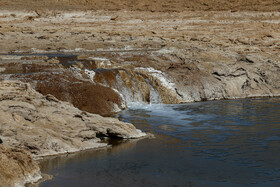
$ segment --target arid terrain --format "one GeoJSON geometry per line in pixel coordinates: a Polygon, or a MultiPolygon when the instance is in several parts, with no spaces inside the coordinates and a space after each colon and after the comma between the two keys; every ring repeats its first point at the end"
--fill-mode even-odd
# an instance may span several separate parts
{"type": "Polygon", "coordinates": [[[150,85],[160,94],[163,103],[180,103],[194,101],[251,97],[262,96],[279,96],[279,80],[280,12],[233,12],[225,11],[214,12],[192,11],[175,13],[130,11],[43,11],[39,16],[37,11],[15,11],[9,14],[2,10],[1,47],[1,53],[17,54],[56,53],[72,55],[72,64],[65,63],[65,59],[47,55],[39,57],[21,56],[1,56],[3,72],[2,79],[14,79],[27,80],[34,79],[33,87],[44,94],[54,94],[57,98],[71,102],[76,106],[87,111],[104,115],[110,113],[110,105],[103,109],[107,100],[121,108],[121,99],[111,91],[107,96],[101,93],[109,93],[108,87],[113,88],[122,94],[126,101],[149,101],[150,85]],[[87,94],[91,93],[102,99],[86,98],[85,105],[75,101],[82,101],[85,97],[77,95],[77,90],[85,90],[87,94]],[[92,89],[81,89],[70,85],[76,83],[71,76],[82,81],[90,81],[96,84],[83,84],[79,86],[90,88],[92,89]],[[101,104],[88,107],[87,104],[92,102],[101,104]],[[98,106],[100,113],[95,110],[93,106],[98,106]],[[59,83],[63,81],[68,80],[64,85],[59,83]],[[107,91],[101,92],[101,87],[107,91]],[[133,99],[127,96],[133,94],[133,99]],[[101,102],[103,97],[106,102],[101,102]],[[55,75],[49,77],[50,73],[55,75]]]}
{"type": "Polygon", "coordinates": [[[99,141],[105,137],[133,138],[143,136],[134,126],[111,118],[105,118],[98,115],[108,116],[124,109],[133,102],[152,103],[181,103],[208,100],[271,96],[280,96],[280,0],[260,1],[256,0],[250,1],[179,1],[61,1],[57,0],[43,1],[0,1],[0,138],[4,141],[1,146],[0,159],[10,159],[19,164],[15,167],[27,167],[16,157],[25,157],[31,159],[33,169],[22,169],[34,177],[29,179],[24,178],[27,174],[19,173],[15,179],[7,169],[1,169],[0,180],[7,175],[12,179],[6,183],[0,181],[0,185],[10,185],[34,181],[40,174],[37,164],[32,159],[42,156],[76,151],[94,147],[107,146],[99,141]],[[17,153],[14,157],[9,154],[13,151],[17,153]]]}
{"type": "Polygon", "coordinates": [[[184,11],[189,10],[193,11],[197,10],[208,11],[219,11],[223,10],[238,11],[280,11],[280,1],[278,0],[214,0],[172,0],[174,1],[166,0],[124,0],[109,0],[105,1],[101,0],[50,0],[46,1],[40,0],[0,0],[0,7],[3,9],[27,9],[31,10],[38,9],[56,9],[63,10],[67,9],[74,10],[106,10],[110,11],[115,10],[128,10],[155,11],[159,12],[170,11],[184,11]]]}

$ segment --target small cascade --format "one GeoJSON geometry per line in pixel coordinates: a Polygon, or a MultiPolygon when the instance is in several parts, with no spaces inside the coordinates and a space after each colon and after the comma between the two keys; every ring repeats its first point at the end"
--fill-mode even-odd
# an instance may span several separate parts
{"type": "Polygon", "coordinates": [[[137,86],[135,86],[135,83],[132,79],[131,81],[128,85],[123,81],[119,74],[116,77],[115,87],[117,87],[119,92],[122,94],[125,99],[126,103],[141,102],[143,102],[143,98],[137,86]]]}
{"type": "Polygon", "coordinates": [[[150,104],[161,104],[162,102],[161,97],[158,91],[155,89],[150,85],[150,104]]]}
{"type": "Polygon", "coordinates": [[[119,93],[125,101],[127,105],[131,105],[131,103],[154,104],[162,103],[161,97],[158,91],[150,84],[149,80],[144,78],[140,75],[133,72],[129,72],[125,70],[119,69],[97,69],[93,71],[95,71],[94,82],[97,82],[107,86],[113,89],[119,93]]]}

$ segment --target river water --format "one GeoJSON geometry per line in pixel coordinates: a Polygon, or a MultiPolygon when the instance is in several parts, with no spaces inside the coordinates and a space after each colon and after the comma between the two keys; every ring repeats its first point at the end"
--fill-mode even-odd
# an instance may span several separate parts
{"type": "Polygon", "coordinates": [[[139,140],[125,141],[120,140],[112,142],[113,147],[109,149],[88,151],[46,159],[41,164],[43,172],[54,175],[54,179],[40,184],[41,187],[50,186],[65,186],[69,187],[84,186],[280,186],[280,98],[263,98],[261,99],[250,99],[215,101],[211,101],[178,105],[135,105],[117,115],[120,120],[133,123],[138,128],[144,131],[153,133],[156,138],[139,140]]]}

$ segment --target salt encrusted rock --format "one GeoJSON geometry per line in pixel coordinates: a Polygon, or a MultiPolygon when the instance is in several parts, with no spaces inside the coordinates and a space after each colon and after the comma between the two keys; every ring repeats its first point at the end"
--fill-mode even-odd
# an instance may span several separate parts
{"type": "Polygon", "coordinates": [[[86,149],[93,148],[103,147],[107,145],[106,143],[99,143],[100,138],[105,137],[138,138],[147,135],[136,128],[131,124],[121,122],[113,118],[105,118],[98,115],[81,111],[69,103],[60,101],[51,95],[44,96],[32,89],[29,84],[16,81],[0,81],[0,151],[0,186],[11,187],[17,186],[22,187],[27,183],[32,183],[38,181],[41,177],[41,173],[38,164],[34,159],[43,156],[73,152],[86,149]]]}
{"type": "Polygon", "coordinates": [[[105,118],[98,115],[81,111],[69,103],[60,101],[50,95],[44,96],[32,89],[30,85],[22,82],[6,81],[0,81],[0,134],[5,144],[14,147],[22,147],[26,150],[30,151],[35,157],[77,151],[85,149],[106,146],[106,143],[99,143],[100,138],[105,137],[136,138],[146,135],[138,130],[131,124],[122,122],[113,118],[105,118]]]}

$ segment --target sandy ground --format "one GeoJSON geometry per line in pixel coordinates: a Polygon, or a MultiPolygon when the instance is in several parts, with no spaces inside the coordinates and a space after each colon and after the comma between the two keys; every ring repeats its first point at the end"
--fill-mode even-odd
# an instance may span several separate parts
{"type": "Polygon", "coordinates": [[[249,11],[280,11],[280,0],[214,0],[171,0],[129,0],[109,0],[105,1],[101,0],[49,0],[45,1],[41,0],[0,0],[0,5],[1,9],[27,9],[31,10],[38,9],[52,9],[67,10],[71,9],[78,10],[76,9],[85,10],[123,10],[123,9],[127,10],[162,11],[174,11],[197,10],[210,11],[214,10],[249,11]]]}
{"type": "Polygon", "coordinates": [[[192,12],[170,13],[131,11],[45,11],[39,17],[35,11],[0,11],[0,12],[0,20],[1,24],[0,29],[0,52],[5,53],[13,51],[36,52],[36,49],[52,51],[59,50],[63,52],[74,50],[82,52],[89,50],[140,49],[160,49],[165,46],[169,47],[190,48],[190,49],[197,48],[204,50],[210,48],[216,48],[225,51],[232,51],[242,53],[265,51],[276,55],[280,46],[279,38],[280,16],[279,12],[205,12],[192,12]]]}

